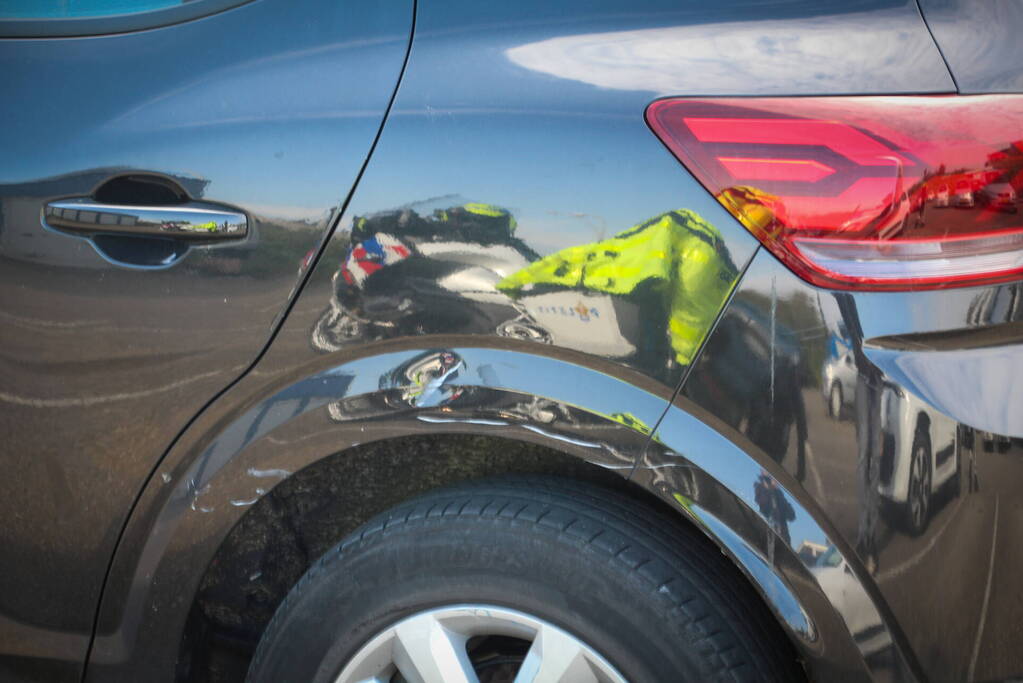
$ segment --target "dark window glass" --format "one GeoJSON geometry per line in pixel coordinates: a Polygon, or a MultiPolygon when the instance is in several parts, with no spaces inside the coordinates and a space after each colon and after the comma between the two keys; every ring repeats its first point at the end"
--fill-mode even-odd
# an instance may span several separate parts
{"type": "Polygon", "coordinates": [[[0,19],[62,19],[110,16],[142,13],[183,4],[187,0],[0,0],[0,19]]]}

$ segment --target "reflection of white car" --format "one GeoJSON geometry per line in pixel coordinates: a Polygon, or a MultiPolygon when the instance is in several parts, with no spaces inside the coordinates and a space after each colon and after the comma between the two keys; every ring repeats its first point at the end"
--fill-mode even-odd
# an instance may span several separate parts
{"type": "Polygon", "coordinates": [[[926,527],[931,513],[931,502],[935,492],[945,485],[957,483],[959,468],[957,426],[956,422],[933,409],[919,399],[889,384],[882,392],[880,407],[882,438],[879,494],[902,508],[903,520],[908,531],[915,535],[922,533],[926,527]]]}
{"type": "Polygon", "coordinates": [[[954,194],[951,201],[952,205],[956,207],[964,207],[971,208],[975,206],[975,202],[974,193],[971,186],[966,181],[961,181],[957,183],[954,194]]]}
{"type": "Polygon", "coordinates": [[[877,610],[846,562],[834,546],[830,546],[818,559],[815,567],[811,570],[815,576],[821,589],[835,605],[837,610],[842,614],[851,633],[864,654],[870,655],[881,651],[890,645],[891,639],[881,620],[877,610]]]}
{"type": "Polygon", "coordinates": [[[842,417],[846,407],[852,404],[855,397],[855,389],[857,377],[857,371],[852,351],[848,344],[844,341],[847,337],[844,324],[839,322],[838,335],[832,335],[830,342],[828,354],[823,364],[822,373],[823,380],[821,387],[827,402],[829,415],[836,420],[842,417]]]}
{"type": "Polygon", "coordinates": [[[950,204],[950,194],[948,186],[940,186],[934,195],[934,206],[937,208],[947,208],[950,204]]]}

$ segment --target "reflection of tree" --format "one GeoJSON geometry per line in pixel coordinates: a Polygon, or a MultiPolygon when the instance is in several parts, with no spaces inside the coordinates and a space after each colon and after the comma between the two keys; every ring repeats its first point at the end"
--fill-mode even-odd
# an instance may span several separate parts
{"type": "Polygon", "coordinates": [[[801,355],[806,347],[790,327],[790,322],[781,307],[783,299],[777,296],[773,299],[745,292],[731,302],[716,327],[714,343],[707,347],[700,361],[702,369],[699,381],[688,383],[686,392],[701,405],[710,406],[731,425],[746,436],[776,462],[782,463],[791,450],[795,451],[797,480],[805,477],[807,421],[803,395],[803,380],[800,375],[801,355]]]}
{"type": "MultiPolygon", "coordinates": [[[[773,306],[784,334],[798,349],[796,373],[802,386],[819,387],[820,380],[819,369],[824,360],[826,349],[825,345],[809,343],[822,336],[817,305],[810,294],[800,289],[785,296],[776,297],[773,306]]],[[[772,305],[770,295],[754,291],[744,292],[744,297],[755,304],[761,310],[770,310],[772,305]]]]}

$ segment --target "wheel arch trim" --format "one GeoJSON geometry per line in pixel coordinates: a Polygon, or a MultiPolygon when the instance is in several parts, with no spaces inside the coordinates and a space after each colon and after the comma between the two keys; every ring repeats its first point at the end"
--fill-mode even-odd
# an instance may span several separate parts
{"type": "MultiPolygon", "coordinates": [[[[440,345],[406,348],[332,363],[328,360],[302,379],[274,384],[247,378],[236,388],[244,397],[227,396],[237,408],[218,410],[216,404],[192,424],[157,468],[128,524],[108,578],[89,666],[90,676],[103,681],[108,670],[116,677],[162,660],[173,665],[178,649],[154,644],[182,631],[198,582],[226,537],[252,504],[297,470],[359,444],[381,439],[427,433],[486,433],[499,437],[534,442],[629,476],[646,447],[659,445],[650,437],[668,405],[669,390],[651,391],[601,368],[584,365],[576,358],[543,356],[514,349],[440,345]],[[572,419],[545,421],[522,405],[540,401],[565,406],[572,419]],[[368,413],[331,418],[331,407],[354,409],[346,400],[369,403],[368,413]],[[433,362],[436,382],[409,379],[433,362]]],[[[697,523],[725,553],[734,558],[777,614],[788,614],[787,631],[802,633],[801,651],[809,657],[823,646],[847,650],[850,644],[830,642],[841,634],[820,631],[820,609],[833,610],[818,600],[806,601],[807,591],[793,590],[793,575],[779,570],[780,562],[762,551],[769,527],[737,528],[711,497],[696,497],[684,514],[697,523]]],[[[713,430],[690,416],[694,443],[713,430]]],[[[707,491],[723,501],[733,494],[715,480],[707,491]]],[[[663,497],[664,492],[640,475],[635,483],[663,497]]]]}

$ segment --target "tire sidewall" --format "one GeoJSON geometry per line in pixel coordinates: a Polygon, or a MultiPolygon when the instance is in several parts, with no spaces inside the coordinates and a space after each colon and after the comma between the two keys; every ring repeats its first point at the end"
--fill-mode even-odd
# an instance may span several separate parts
{"type": "Polygon", "coordinates": [[[678,680],[678,672],[688,672],[682,680],[706,680],[698,661],[660,626],[668,622],[672,604],[658,599],[644,583],[588,552],[554,552],[548,543],[517,533],[513,523],[497,524],[484,535],[477,525],[461,520],[426,520],[400,534],[383,533],[380,538],[345,548],[288,610],[278,642],[302,645],[272,648],[262,663],[261,672],[249,680],[333,682],[347,661],[368,641],[387,628],[412,615],[438,607],[473,604],[507,607],[537,617],[569,632],[605,658],[631,683],[678,680]]]}

